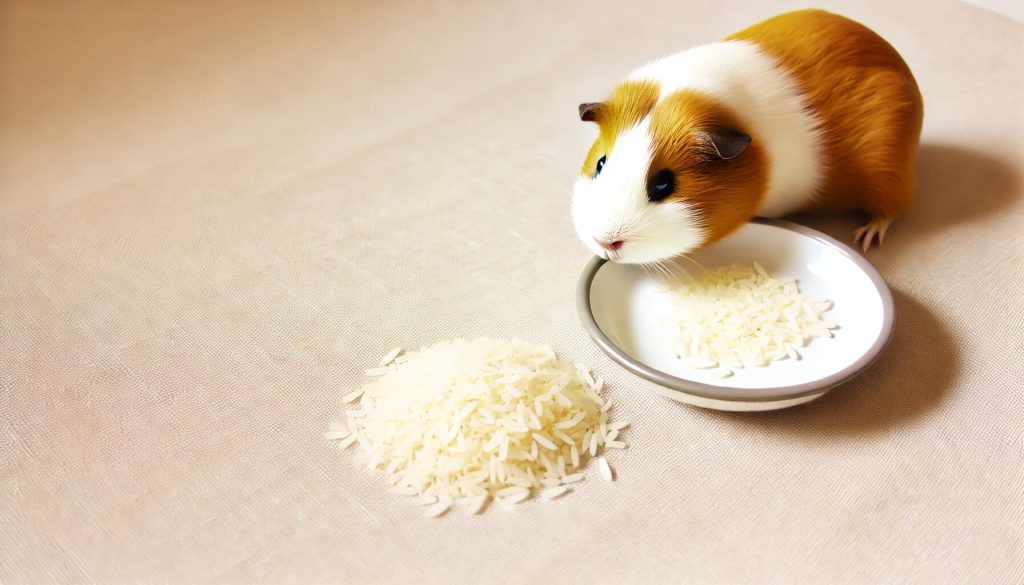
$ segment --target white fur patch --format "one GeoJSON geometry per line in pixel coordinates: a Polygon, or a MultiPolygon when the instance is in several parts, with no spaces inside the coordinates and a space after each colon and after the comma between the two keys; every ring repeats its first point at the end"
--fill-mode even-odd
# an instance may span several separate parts
{"type": "Polygon", "coordinates": [[[650,63],[630,74],[628,80],[653,80],[661,86],[660,100],[679,89],[693,89],[707,94],[729,107],[750,130],[753,140],[762,144],[769,162],[769,185],[757,213],[762,216],[774,217],[795,211],[809,204],[824,175],[822,147],[816,118],[805,107],[796,83],[789,73],[753,43],[745,41],[727,41],[696,47],[650,63]]]}
{"type": "Polygon", "coordinates": [[[572,213],[575,227],[580,238],[596,255],[624,263],[648,263],[690,251],[703,243],[705,236],[691,208],[685,203],[670,201],[654,203],[647,200],[646,177],[650,163],[652,148],[648,119],[644,119],[636,126],[625,131],[616,138],[613,152],[608,154],[601,174],[596,177],[580,176],[574,184],[572,213]],[[625,242],[619,250],[611,253],[600,246],[597,241],[613,242],[617,240],[625,242]]]}

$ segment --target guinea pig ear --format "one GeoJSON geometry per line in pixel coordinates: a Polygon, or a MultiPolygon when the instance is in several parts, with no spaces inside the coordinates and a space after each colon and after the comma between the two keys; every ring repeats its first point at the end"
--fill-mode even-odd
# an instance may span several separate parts
{"type": "Polygon", "coordinates": [[[582,121],[593,122],[597,122],[600,114],[604,109],[604,104],[599,102],[594,103],[583,103],[579,105],[579,116],[582,121]]]}
{"type": "Polygon", "coordinates": [[[726,160],[730,160],[735,158],[743,152],[751,142],[750,136],[736,130],[726,129],[721,129],[712,131],[702,131],[698,133],[701,140],[709,153],[716,158],[726,160]]]}

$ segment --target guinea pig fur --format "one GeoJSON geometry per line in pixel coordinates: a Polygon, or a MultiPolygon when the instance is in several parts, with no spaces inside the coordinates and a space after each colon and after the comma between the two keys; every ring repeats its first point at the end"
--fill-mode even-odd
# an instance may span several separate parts
{"type": "Polygon", "coordinates": [[[595,254],[622,263],[649,263],[689,253],[716,242],[756,216],[775,217],[798,211],[826,213],[862,209],[871,219],[853,235],[866,251],[876,238],[880,244],[891,221],[911,208],[914,197],[914,162],[923,116],[923,102],[913,75],[899,54],[877,34],[853,21],[818,9],[781,14],[712,44],[700,46],[651,62],[630,74],[604,102],[580,104],[580,119],[598,124],[599,131],[573,187],[572,214],[578,236],[595,254]]]}

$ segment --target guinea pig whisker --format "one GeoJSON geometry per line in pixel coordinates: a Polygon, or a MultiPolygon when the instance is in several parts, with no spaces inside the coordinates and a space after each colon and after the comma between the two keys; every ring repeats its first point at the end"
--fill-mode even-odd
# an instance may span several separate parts
{"type": "Polygon", "coordinates": [[[674,275],[672,271],[665,266],[661,260],[658,260],[653,263],[663,275],[666,282],[675,281],[677,285],[681,283],[676,275],[674,275]]]}
{"type": "Polygon", "coordinates": [[[664,267],[659,260],[656,260],[651,263],[660,275],[661,275],[662,279],[667,283],[672,280],[672,276],[664,267]]]}
{"type": "Polygon", "coordinates": [[[672,268],[671,272],[675,275],[675,279],[678,284],[682,285],[683,283],[682,277],[684,276],[693,283],[694,279],[693,277],[688,271],[674,263],[672,259],[667,259],[663,261],[672,268]]]}
{"type": "Polygon", "coordinates": [[[644,271],[647,275],[654,277],[658,276],[657,275],[647,263],[642,263],[644,264],[639,264],[639,265],[644,271]]]}
{"type": "Polygon", "coordinates": [[[667,279],[676,282],[676,284],[681,284],[678,277],[676,271],[672,270],[670,262],[665,259],[661,259],[656,261],[662,271],[666,276],[667,279]]]}
{"type": "Polygon", "coordinates": [[[702,273],[706,273],[707,269],[703,267],[700,263],[691,257],[685,254],[681,254],[675,258],[677,258],[688,261],[696,266],[702,273]]]}
{"type": "Polygon", "coordinates": [[[649,262],[639,264],[648,275],[654,278],[660,279],[661,277],[653,263],[649,262]]]}
{"type": "Polygon", "coordinates": [[[678,257],[674,257],[667,260],[666,261],[674,267],[678,273],[684,274],[690,282],[695,284],[697,282],[695,276],[685,267],[680,265],[677,261],[678,257]]]}

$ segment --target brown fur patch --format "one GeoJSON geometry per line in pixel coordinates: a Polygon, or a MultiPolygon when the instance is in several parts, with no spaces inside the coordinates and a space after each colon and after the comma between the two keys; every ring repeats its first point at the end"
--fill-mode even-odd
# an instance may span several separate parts
{"type": "Polygon", "coordinates": [[[627,81],[617,86],[611,97],[602,104],[594,113],[594,121],[599,125],[600,133],[588,153],[582,167],[582,173],[591,176],[595,174],[597,160],[603,156],[610,156],[617,138],[623,132],[639,123],[651,110],[657,102],[660,91],[659,85],[652,81],[627,81]]]}
{"type": "Polygon", "coordinates": [[[815,203],[808,211],[830,212],[862,208],[876,217],[893,218],[907,211],[914,200],[914,161],[923,118],[923,101],[911,71],[894,48],[874,32],[857,22],[820,10],[804,10],[776,16],[730,36],[727,40],[750,40],[777,60],[797,79],[808,106],[818,116],[823,130],[826,174],[815,203]]]}
{"type": "Polygon", "coordinates": [[[719,102],[702,93],[691,90],[681,90],[666,97],[653,111],[651,122],[654,150],[648,174],[648,183],[659,170],[670,169],[676,176],[676,192],[669,199],[687,203],[694,206],[707,234],[703,245],[708,245],[727,235],[748,221],[754,214],[767,187],[768,176],[766,154],[755,137],[750,145],[734,160],[722,160],[715,157],[713,147],[701,138],[701,131],[728,130],[750,133],[740,123],[735,114],[719,102]]]}

